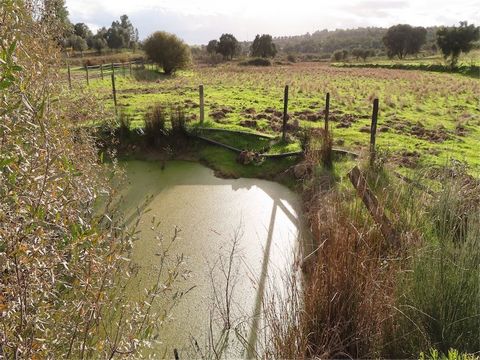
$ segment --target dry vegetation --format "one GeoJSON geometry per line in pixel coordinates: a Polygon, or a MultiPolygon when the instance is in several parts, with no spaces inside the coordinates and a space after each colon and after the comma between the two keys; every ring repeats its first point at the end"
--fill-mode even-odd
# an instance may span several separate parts
{"type": "Polygon", "coordinates": [[[125,300],[124,290],[135,270],[126,257],[134,239],[134,230],[126,231],[110,206],[113,195],[106,167],[98,161],[98,151],[90,134],[76,126],[87,119],[108,117],[96,100],[81,92],[73,101],[59,84],[55,69],[61,58],[51,38],[58,25],[41,2],[4,1],[0,9],[2,24],[0,31],[1,44],[0,155],[0,357],[15,359],[102,358],[138,356],[137,349],[157,334],[158,322],[152,320],[151,306],[158,298],[169,299],[166,293],[181,272],[182,261],[170,260],[165,252],[159,259],[159,275],[170,272],[165,283],[146,290],[145,303],[142,295],[136,302],[125,300]],[[94,208],[101,201],[105,210],[97,216],[94,208]],[[85,106],[79,111],[78,102],[85,106]]]}

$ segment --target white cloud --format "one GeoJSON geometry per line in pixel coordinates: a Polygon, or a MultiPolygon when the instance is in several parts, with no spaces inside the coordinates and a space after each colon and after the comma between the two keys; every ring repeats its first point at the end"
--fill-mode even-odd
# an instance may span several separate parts
{"type": "Polygon", "coordinates": [[[101,26],[108,26],[122,14],[127,14],[139,31],[142,38],[156,30],[164,30],[176,33],[190,43],[206,43],[209,39],[218,37],[221,33],[232,32],[241,40],[251,39],[258,33],[270,33],[274,35],[289,35],[306,33],[321,29],[349,28],[361,26],[388,26],[398,23],[409,23],[413,25],[450,25],[463,20],[474,22],[480,18],[480,8],[477,0],[462,0],[454,2],[450,0],[335,0],[243,0],[239,1],[221,0],[204,0],[200,1],[188,0],[105,0],[100,2],[95,0],[66,0],[72,22],[85,22],[95,29],[101,26]]]}

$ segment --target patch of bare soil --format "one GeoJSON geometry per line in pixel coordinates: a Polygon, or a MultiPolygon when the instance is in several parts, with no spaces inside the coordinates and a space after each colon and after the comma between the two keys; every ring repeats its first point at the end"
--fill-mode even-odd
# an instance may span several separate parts
{"type": "Polygon", "coordinates": [[[412,151],[404,150],[393,155],[392,158],[393,162],[407,168],[416,168],[418,165],[420,161],[420,157],[421,157],[420,153],[416,151],[412,151]]]}
{"type": "Polygon", "coordinates": [[[437,129],[428,129],[424,127],[421,123],[418,122],[410,128],[410,134],[418,138],[432,142],[439,143],[443,142],[451,138],[451,136],[447,129],[440,125],[437,129]]]}
{"type": "Polygon", "coordinates": [[[229,113],[233,112],[233,109],[230,107],[220,107],[213,109],[209,114],[209,116],[218,122],[226,117],[229,113]]]}
{"type": "Polygon", "coordinates": [[[257,129],[258,127],[257,121],[252,119],[247,119],[240,121],[240,123],[239,124],[244,127],[257,129]]]}

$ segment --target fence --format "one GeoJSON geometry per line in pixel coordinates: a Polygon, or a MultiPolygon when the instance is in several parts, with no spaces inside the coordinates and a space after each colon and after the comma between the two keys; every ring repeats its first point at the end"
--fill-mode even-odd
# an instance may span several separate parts
{"type": "MultiPolygon", "coordinates": [[[[81,71],[85,71],[85,80],[88,86],[91,79],[100,79],[104,80],[107,76],[111,78],[112,94],[114,105],[115,113],[117,113],[117,101],[115,79],[116,74],[126,76],[127,72],[131,76],[133,70],[144,69],[150,65],[153,69],[155,65],[152,63],[147,63],[143,61],[133,61],[135,62],[116,63],[87,66],[75,69],[76,72],[81,71]]],[[[370,131],[370,163],[375,162],[376,151],[375,147],[379,105],[379,100],[374,98],[373,102],[370,131]]],[[[282,132],[282,140],[285,141],[288,128],[288,124],[289,116],[288,112],[289,92],[289,87],[287,84],[284,89],[282,120],[281,134],[282,132]]],[[[205,88],[203,84],[198,87],[199,95],[199,121],[202,125],[205,120],[205,88]]],[[[325,94],[324,121],[324,129],[325,133],[329,133],[330,96],[330,92],[325,94]]],[[[221,146],[233,151],[240,152],[244,150],[238,149],[231,146],[217,142],[211,139],[196,135],[198,138],[216,145],[221,146]]],[[[284,154],[262,154],[266,157],[283,157],[288,156],[299,155],[303,152],[292,152],[284,154]]],[[[72,88],[72,70],[69,65],[67,70],[69,87],[72,88]]],[[[355,153],[341,149],[333,149],[337,152],[349,155],[358,156],[355,153]]],[[[259,136],[269,136],[262,134],[256,134],[259,136]]],[[[223,131],[220,129],[214,129],[218,131],[223,131]]],[[[206,130],[214,130],[212,129],[203,129],[206,130]]]]}
{"type": "Polygon", "coordinates": [[[126,76],[127,74],[131,76],[133,70],[142,69],[155,66],[154,64],[142,61],[133,61],[131,62],[117,63],[103,64],[72,68],[67,63],[67,72],[69,87],[72,88],[72,80],[79,80],[77,81],[85,80],[87,85],[90,85],[90,80],[97,79],[103,80],[116,73],[120,75],[126,76]]]}

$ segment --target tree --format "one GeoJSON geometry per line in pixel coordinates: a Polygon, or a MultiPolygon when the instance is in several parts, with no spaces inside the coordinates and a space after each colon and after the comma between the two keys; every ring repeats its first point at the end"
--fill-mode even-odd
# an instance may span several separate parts
{"type": "Polygon", "coordinates": [[[406,55],[418,53],[421,47],[426,41],[426,29],[422,27],[413,27],[407,24],[401,24],[390,27],[383,38],[383,43],[387,50],[387,55],[390,57],[398,56],[399,59],[403,59],[406,55]]]}
{"type": "Polygon", "coordinates": [[[123,28],[120,26],[119,22],[115,21],[113,23],[112,21],[112,25],[107,31],[106,38],[108,45],[111,49],[118,49],[122,48],[126,46],[124,32],[123,28]]]}
{"type": "Polygon", "coordinates": [[[74,34],[70,36],[69,40],[68,40],[70,45],[75,51],[79,51],[82,53],[84,53],[82,52],[88,49],[88,48],[86,40],[79,36],[75,34],[74,34]]]}
{"type": "Polygon", "coordinates": [[[359,48],[354,48],[351,52],[352,56],[355,57],[356,60],[359,60],[362,56],[364,54],[364,50],[359,48]]]}
{"type": "Polygon", "coordinates": [[[74,25],[74,34],[86,40],[87,40],[87,38],[92,36],[93,35],[91,31],[87,25],[83,23],[78,23],[74,25]]]}
{"type": "Polygon", "coordinates": [[[220,38],[218,43],[217,52],[221,54],[224,58],[225,59],[233,59],[234,56],[237,55],[240,49],[238,41],[232,34],[223,34],[220,38]]]}
{"type": "Polygon", "coordinates": [[[475,41],[479,40],[480,35],[479,28],[474,26],[473,24],[468,25],[467,22],[461,22],[459,27],[454,26],[449,28],[445,27],[440,28],[437,32],[437,43],[444,56],[446,61],[450,56],[450,64],[452,68],[456,66],[459,57],[461,53],[468,53],[473,47],[475,41]]]}
{"type": "Polygon", "coordinates": [[[143,45],[144,50],[149,59],[161,66],[166,74],[171,74],[180,69],[186,68],[190,61],[190,51],[188,46],[180,39],[175,35],[162,31],[158,31],[149,36],[145,41],[143,45]]]}
{"type": "Polygon", "coordinates": [[[212,55],[216,53],[217,53],[218,45],[218,41],[216,40],[210,40],[206,48],[208,54],[212,55]]]}
{"type": "Polygon", "coordinates": [[[274,58],[277,52],[276,46],[273,42],[271,35],[265,34],[261,36],[257,34],[251,46],[250,50],[252,56],[265,58],[270,57],[274,58]]]}
{"type": "Polygon", "coordinates": [[[334,52],[332,56],[332,60],[337,61],[339,61],[343,60],[343,56],[344,54],[342,50],[338,50],[334,52]]]}
{"type": "Polygon", "coordinates": [[[369,49],[366,49],[356,48],[351,51],[352,56],[356,58],[356,60],[359,60],[360,58],[364,61],[366,61],[367,58],[371,56],[374,56],[374,51],[369,49]]]}
{"type": "Polygon", "coordinates": [[[124,43],[126,47],[133,48],[135,47],[136,41],[138,41],[138,39],[136,39],[136,34],[135,29],[129,19],[127,15],[122,15],[120,18],[120,26],[123,31],[122,30],[122,35],[124,39],[124,43]]]}
{"type": "Polygon", "coordinates": [[[106,39],[98,35],[95,35],[93,38],[91,47],[96,50],[97,50],[98,53],[101,53],[103,49],[107,48],[108,46],[106,39]]]}

